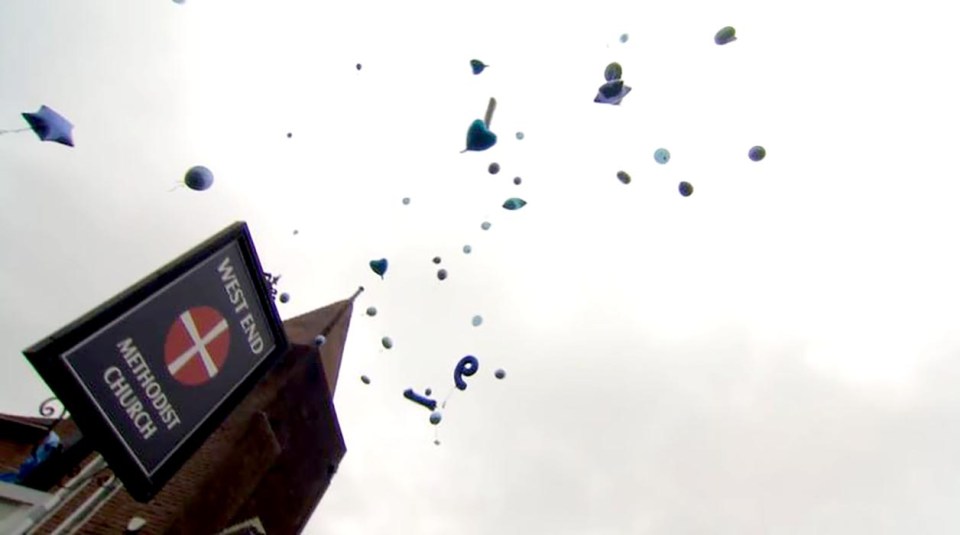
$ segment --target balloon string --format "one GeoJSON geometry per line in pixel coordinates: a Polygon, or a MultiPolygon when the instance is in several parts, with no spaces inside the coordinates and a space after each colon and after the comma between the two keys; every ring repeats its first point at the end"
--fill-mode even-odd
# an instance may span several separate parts
{"type": "Polygon", "coordinates": [[[185,186],[185,183],[178,183],[178,184],[169,190],[168,191],[168,192],[172,192],[181,187],[185,186]]]}
{"type": "Polygon", "coordinates": [[[30,126],[25,128],[15,129],[10,129],[0,130],[0,135],[4,134],[15,133],[23,132],[31,130],[30,126]]]}
{"type": "Polygon", "coordinates": [[[449,399],[455,391],[456,390],[453,386],[444,399],[443,404],[442,402],[441,408],[445,408],[449,399]]]}
{"type": "Polygon", "coordinates": [[[488,108],[487,108],[484,121],[487,128],[489,129],[497,103],[495,98],[491,97],[488,104],[488,108]]]}

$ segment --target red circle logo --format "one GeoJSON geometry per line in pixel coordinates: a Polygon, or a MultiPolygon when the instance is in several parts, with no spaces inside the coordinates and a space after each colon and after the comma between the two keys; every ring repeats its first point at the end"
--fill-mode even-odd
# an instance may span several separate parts
{"type": "Polygon", "coordinates": [[[216,376],[222,368],[227,358],[230,340],[228,323],[216,309],[206,306],[192,308],[182,313],[169,329],[165,340],[164,356],[168,371],[180,383],[191,386],[203,385],[216,376]]]}

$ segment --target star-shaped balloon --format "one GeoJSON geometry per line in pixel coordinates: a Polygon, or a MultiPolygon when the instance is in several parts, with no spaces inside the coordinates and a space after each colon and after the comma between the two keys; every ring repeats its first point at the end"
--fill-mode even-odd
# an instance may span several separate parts
{"type": "Polygon", "coordinates": [[[620,105],[621,101],[629,94],[632,88],[625,85],[622,80],[615,80],[605,83],[600,87],[596,96],[594,102],[599,103],[605,103],[615,105],[620,105]]]}
{"type": "Polygon", "coordinates": [[[36,113],[25,112],[21,114],[29,124],[31,128],[38,136],[43,141],[50,141],[73,147],[72,131],[73,125],[65,118],[50,108],[43,104],[36,113]]]}

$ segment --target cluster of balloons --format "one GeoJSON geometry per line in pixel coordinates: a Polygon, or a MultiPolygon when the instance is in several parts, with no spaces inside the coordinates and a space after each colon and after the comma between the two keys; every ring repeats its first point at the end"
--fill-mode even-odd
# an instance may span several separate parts
{"type": "MultiPolygon", "coordinates": [[[[457,390],[464,391],[468,388],[465,378],[474,376],[479,371],[479,361],[474,355],[468,355],[461,358],[456,364],[453,375],[454,381],[454,385],[457,390]]],[[[429,420],[432,425],[438,425],[442,420],[443,416],[441,411],[437,410],[437,401],[430,398],[431,392],[430,388],[426,389],[424,396],[416,392],[412,388],[408,388],[403,391],[403,396],[407,399],[431,411],[429,420]]],[[[502,369],[497,369],[493,375],[498,379],[504,379],[507,373],[502,369]]],[[[369,385],[369,380],[365,381],[369,385]]]]}
{"type": "MultiPolygon", "coordinates": [[[[467,130],[466,147],[461,152],[489,150],[497,144],[497,136],[490,128],[497,104],[496,99],[490,98],[484,118],[473,120],[467,130]]],[[[604,83],[599,88],[594,102],[618,106],[632,90],[623,80],[623,66],[613,61],[604,68],[604,83]]],[[[479,369],[479,360],[470,354],[457,361],[454,371],[454,388],[462,391],[467,389],[467,378],[474,376],[479,369]]],[[[405,398],[430,410],[429,422],[434,425],[439,425],[443,417],[436,400],[432,399],[430,388],[424,394],[420,394],[408,387],[403,393],[405,398]]],[[[722,45],[736,41],[736,31],[731,27],[725,27],[715,34],[715,44],[722,45]]],[[[521,210],[528,202],[520,197],[510,197],[502,204],[502,208],[511,211],[521,210]]],[[[370,260],[370,269],[383,279],[388,266],[387,258],[370,260]]],[[[671,161],[671,151],[661,147],[653,152],[654,161],[660,165],[665,165],[671,161]]],[[[748,156],[751,161],[758,162],[766,157],[766,149],[758,145],[749,149],[748,156]]],[[[678,185],[678,191],[682,197],[690,197],[695,189],[690,182],[682,181],[678,185]]],[[[473,74],[478,76],[489,66],[474,58],[470,63],[473,74]]],[[[626,170],[616,171],[616,178],[624,185],[632,184],[632,177],[626,170]]],[[[501,166],[498,162],[490,162],[487,167],[487,172],[492,175],[500,174],[501,166]]],[[[478,314],[471,317],[471,325],[478,328],[483,324],[483,317],[478,314]]],[[[380,340],[385,350],[393,347],[393,340],[386,336],[380,340]]],[[[436,273],[438,279],[443,282],[448,276],[447,269],[439,268],[436,273]]],[[[506,378],[506,372],[502,369],[496,369],[493,375],[498,379],[506,378]]],[[[468,244],[461,247],[464,254],[472,254],[472,246],[468,244]]],[[[490,221],[483,221],[480,226],[485,231],[491,228],[490,221]]],[[[375,307],[368,307],[367,316],[375,316],[377,312],[375,307]]],[[[620,43],[626,43],[630,37],[625,33],[620,36],[620,43]]],[[[522,179],[517,175],[513,180],[514,185],[521,185],[522,179]]],[[[518,131],[515,135],[517,140],[524,140],[524,133],[518,131]]],[[[439,265],[442,258],[435,256],[432,263],[439,265]]],[[[360,378],[366,384],[370,384],[370,379],[365,375],[360,378]]],[[[409,197],[405,197],[402,204],[409,205],[409,197]]]]}

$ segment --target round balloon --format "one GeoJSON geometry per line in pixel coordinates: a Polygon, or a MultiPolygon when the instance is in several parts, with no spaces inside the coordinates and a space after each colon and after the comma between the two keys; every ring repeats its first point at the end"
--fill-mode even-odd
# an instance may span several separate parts
{"type": "Polygon", "coordinates": [[[624,171],[619,171],[617,174],[617,178],[624,184],[630,184],[631,180],[631,178],[629,174],[624,171]]]}
{"type": "Polygon", "coordinates": [[[370,384],[370,380],[368,376],[364,375],[361,376],[361,381],[365,384],[370,384]]]}
{"type": "Polygon", "coordinates": [[[490,164],[488,168],[488,172],[495,175],[495,174],[499,173],[500,169],[500,165],[495,162],[490,164]]]}
{"type": "Polygon", "coordinates": [[[425,391],[425,396],[430,396],[432,394],[432,390],[430,388],[426,388],[425,391]]]}
{"type": "Polygon", "coordinates": [[[482,231],[483,230],[489,230],[491,227],[491,223],[486,221],[481,224],[482,231]]]}
{"type": "Polygon", "coordinates": [[[298,235],[299,231],[295,229],[294,231],[293,229],[293,235],[298,235]]]}
{"type": "Polygon", "coordinates": [[[356,68],[358,71],[362,69],[362,66],[359,62],[357,65],[356,63],[356,68]]]}
{"type": "MultiPolygon", "coordinates": [[[[614,62],[609,64],[605,69],[604,73],[604,77],[607,82],[613,82],[622,79],[622,66],[618,63],[614,62]]],[[[613,96],[619,92],[619,88],[610,95],[606,96],[613,96]]]]}
{"type": "Polygon", "coordinates": [[[505,378],[506,372],[502,369],[497,369],[494,374],[497,379],[501,379],[505,378]]]}
{"type": "Polygon", "coordinates": [[[292,133],[289,133],[288,131],[287,136],[288,140],[290,138],[292,138],[292,133]]]}
{"type": "Polygon", "coordinates": [[[519,185],[523,182],[522,181],[521,177],[516,177],[512,180],[515,185],[519,185]]]}
{"type": "Polygon", "coordinates": [[[393,346],[393,342],[391,338],[386,336],[382,338],[381,342],[384,348],[387,349],[391,349],[393,346]]]}
{"type": "Polygon", "coordinates": [[[733,27],[727,26],[718,31],[715,36],[715,43],[718,45],[724,45],[734,41],[737,39],[735,35],[735,30],[733,27]]]}
{"type": "Polygon", "coordinates": [[[444,269],[439,269],[437,273],[437,278],[442,281],[446,279],[448,275],[447,271],[444,269]]]}
{"type": "Polygon", "coordinates": [[[197,191],[203,191],[210,188],[212,186],[214,179],[212,172],[207,168],[203,166],[194,166],[189,169],[185,175],[184,182],[190,189],[197,191]]]}
{"type": "Polygon", "coordinates": [[[402,199],[402,203],[405,205],[409,205],[410,203],[410,199],[409,197],[405,197],[402,199]]]}
{"type": "Polygon", "coordinates": [[[470,254],[472,251],[472,247],[469,245],[464,245],[463,250],[464,253],[466,254],[470,254]]]}
{"type": "Polygon", "coordinates": [[[519,140],[523,140],[524,138],[525,137],[523,132],[517,132],[516,134],[516,138],[519,140]]]}
{"type": "Polygon", "coordinates": [[[438,266],[441,262],[441,258],[439,256],[435,256],[432,260],[434,264],[438,264],[438,266]]]}
{"type": "Polygon", "coordinates": [[[285,303],[289,302],[291,296],[287,293],[285,292],[280,294],[279,299],[281,303],[285,303]]]}
{"type": "Polygon", "coordinates": [[[479,315],[475,315],[472,319],[471,322],[474,327],[476,327],[480,326],[483,322],[483,318],[479,315]]]}
{"type": "Polygon", "coordinates": [[[765,148],[761,146],[755,146],[750,149],[748,153],[748,157],[754,162],[758,162],[764,159],[766,154],[765,148]]]}
{"type": "Polygon", "coordinates": [[[376,307],[372,306],[371,306],[366,309],[366,314],[371,317],[376,316],[378,311],[376,307]]]}
{"type": "Polygon", "coordinates": [[[621,43],[625,43],[627,42],[629,38],[628,34],[625,33],[620,36],[620,41],[621,43]]]}
{"type": "Polygon", "coordinates": [[[315,338],[314,342],[317,347],[319,347],[323,346],[326,342],[326,337],[322,334],[318,334],[315,338]]]}
{"type": "Polygon", "coordinates": [[[693,186],[689,183],[685,181],[679,183],[678,189],[681,195],[685,197],[690,196],[693,192],[693,186]]]}
{"type": "Polygon", "coordinates": [[[434,425],[438,425],[441,421],[442,419],[442,415],[439,411],[436,411],[432,412],[429,418],[430,423],[434,425]]]}
{"type": "Polygon", "coordinates": [[[665,164],[669,162],[671,156],[669,150],[662,148],[660,148],[655,151],[654,156],[656,162],[660,164],[665,164]]]}

